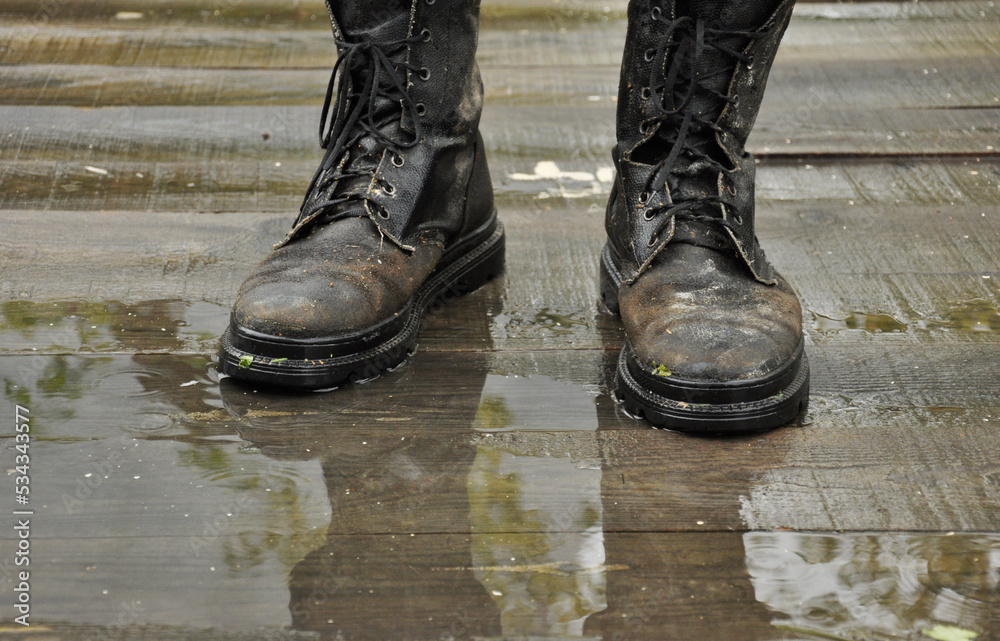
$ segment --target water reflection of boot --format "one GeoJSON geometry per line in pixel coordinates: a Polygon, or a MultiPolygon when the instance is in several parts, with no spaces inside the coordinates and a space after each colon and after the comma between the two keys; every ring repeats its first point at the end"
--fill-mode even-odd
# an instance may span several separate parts
{"type": "Polygon", "coordinates": [[[774,532],[755,532],[744,535],[748,566],[757,599],[782,616],[774,622],[777,626],[831,638],[916,638],[916,632],[939,630],[936,636],[923,635],[919,638],[997,639],[1000,604],[1000,537],[987,535],[907,533],[857,534],[774,532]],[[950,636],[941,636],[942,627],[951,629],[950,636]]]}
{"type": "Polygon", "coordinates": [[[455,501],[460,498],[473,453],[466,443],[442,437],[417,437],[394,448],[380,447],[380,464],[365,456],[341,458],[342,446],[329,440],[323,465],[334,515],[326,543],[295,566],[290,577],[290,607],[294,629],[319,631],[324,638],[365,639],[428,639],[494,636],[498,628],[497,610],[471,569],[469,539],[449,517],[468,509],[455,501]]]}
{"type": "Polygon", "coordinates": [[[500,610],[503,638],[558,639],[585,638],[584,626],[589,616],[606,609],[606,573],[601,494],[601,470],[594,399],[578,386],[540,374],[529,377],[488,375],[475,428],[481,433],[468,482],[472,531],[472,554],[476,578],[484,585],[500,610]],[[540,396],[557,401],[562,432],[554,433],[551,412],[523,400],[540,396]]]}
{"type": "Polygon", "coordinates": [[[319,632],[323,639],[423,639],[489,637],[499,633],[498,611],[472,570],[466,485],[476,451],[468,433],[476,418],[489,365],[489,315],[469,312],[492,311],[500,306],[497,291],[488,290],[456,303],[454,312],[467,317],[466,338],[483,346],[484,352],[422,352],[391,373],[367,384],[349,386],[329,394],[290,394],[254,389],[227,379],[220,384],[226,409],[239,419],[238,432],[270,458],[317,459],[321,464],[332,515],[325,543],[294,565],[289,581],[291,611],[294,629],[319,632]]]}

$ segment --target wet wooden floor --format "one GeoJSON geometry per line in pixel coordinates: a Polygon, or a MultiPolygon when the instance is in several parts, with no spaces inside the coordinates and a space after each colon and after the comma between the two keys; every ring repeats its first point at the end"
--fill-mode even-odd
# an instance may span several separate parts
{"type": "Polygon", "coordinates": [[[14,406],[30,409],[31,617],[28,631],[13,621],[16,538],[11,515],[0,530],[0,639],[667,639],[676,640],[865,639],[1000,639],[1000,11],[995,2],[801,3],[781,49],[750,146],[758,156],[759,234],[770,258],[802,295],[813,376],[810,412],[791,427],[749,438],[711,440],[657,431],[623,414],[609,394],[622,328],[597,302],[597,264],[609,185],[617,73],[625,26],[623,0],[485,0],[480,57],[488,98],[483,123],[501,216],[508,229],[508,267],[504,277],[426,319],[417,356],[381,380],[324,394],[282,395],[219,381],[212,360],[238,284],[287,228],[320,155],[313,136],[333,53],[321,1],[311,0],[4,1],[0,11],[0,361],[5,514],[15,507],[14,406]]]}

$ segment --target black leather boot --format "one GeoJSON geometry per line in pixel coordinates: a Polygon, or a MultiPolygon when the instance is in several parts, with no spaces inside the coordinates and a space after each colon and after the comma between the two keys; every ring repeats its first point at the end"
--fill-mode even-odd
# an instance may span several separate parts
{"type": "Polygon", "coordinates": [[[321,119],[320,136],[326,155],[310,185],[293,229],[246,279],[239,291],[221,347],[221,371],[244,380],[308,389],[331,388],[347,380],[365,380],[401,363],[414,348],[422,314],[432,305],[471,291],[503,270],[504,235],[494,207],[491,181],[478,128],[484,90],[476,62],[479,0],[327,0],[338,52],[321,119]]]}
{"type": "Polygon", "coordinates": [[[809,369],[803,347],[800,304],[794,291],[768,262],[754,235],[754,159],[743,149],[760,105],[768,74],[795,0],[632,0],[619,94],[616,147],[613,152],[617,175],[605,217],[609,239],[601,258],[601,294],[611,311],[620,314],[628,337],[618,364],[616,385],[627,410],[665,428],[712,433],[764,430],[790,421],[807,405],[809,369]]]}

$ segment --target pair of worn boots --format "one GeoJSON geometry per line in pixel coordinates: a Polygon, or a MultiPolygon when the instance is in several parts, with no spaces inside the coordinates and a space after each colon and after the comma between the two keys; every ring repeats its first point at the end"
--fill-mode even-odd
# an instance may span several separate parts
{"type": "MultiPolygon", "coordinates": [[[[304,389],[321,389],[370,378],[401,363],[414,347],[422,315],[432,304],[473,290],[503,270],[505,232],[497,217],[479,122],[484,93],[476,61],[479,0],[328,0],[338,53],[322,113],[320,137],[325,156],[312,181],[292,230],[241,286],[221,348],[221,371],[243,380],[304,389]]],[[[794,0],[630,0],[617,115],[616,176],[606,211],[607,243],[601,255],[601,294],[608,309],[621,316],[627,338],[618,366],[615,386],[628,411],[662,427],[713,433],[763,430],[787,423],[802,410],[808,398],[808,365],[803,349],[800,304],[793,290],[767,261],[754,233],[754,159],[744,149],[778,45],[791,15],[794,0]]]]}

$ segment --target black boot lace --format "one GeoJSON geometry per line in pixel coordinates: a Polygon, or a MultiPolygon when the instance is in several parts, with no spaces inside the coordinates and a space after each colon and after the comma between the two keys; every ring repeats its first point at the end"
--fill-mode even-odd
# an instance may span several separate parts
{"type": "MultiPolygon", "coordinates": [[[[320,146],[327,151],[307,191],[307,195],[296,222],[296,226],[351,200],[365,200],[361,194],[336,195],[336,184],[346,178],[371,175],[372,170],[345,165],[339,172],[351,147],[366,136],[394,153],[394,161],[402,158],[401,151],[415,146],[421,138],[419,105],[414,104],[407,91],[407,72],[426,72],[407,62],[394,61],[409,45],[427,39],[425,32],[408,38],[379,43],[364,41],[352,43],[336,39],[339,55],[331,74],[321,114],[319,133],[320,146]],[[314,191],[326,194],[323,198],[310,201],[314,191]],[[385,109],[385,104],[397,104],[399,109],[385,109]],[[406,130],[403,123],[409,123],[411,131],[406,130]],[[392,125],[398,123],[395,135],[392,125]]],[[[329,213],[332,220],[349,214],[342,211],[329,213]]]]}
{"type": "MultiPolygon", "coordinates": [[[[692,162],[703,161],[707,167],[718,173],[727,169],[702,141],[723,130],[716,122],[726,105],[738,105],[740,96],[731,96],[720,92],[712,86],[712,80],[718,77],[731,78],[736,63],[752,65],[753,59],[734,45],[767,36],[769,30],[749,31],[708,28],[704,19],[685,16],[670,20],[658,10],[652,12],[653,20],[667,23],[668,27],[661,46],[645,51],[646,60],[653,63],[648,90],[656,108],[656,113],[640,125],[640,132],[648,137],[646,141],[657,138],[657,145],[669,145],[669,152],[658,162],[642,199],[648,203],[652,193],[663,191],[670,177],[679,169],[678,162],[683,157],[692,162]],[[706,60],[711,49],[726,55],[733,63],[705,71],[706,60]],[[671,65],[663,74],[668,57],[671,65]]],[[[686,220],[712,224],[732,229],[732,223],[708,212],[719,209],[719,205],[732,206],[732,201],[720,195],[699,195],[696,199],[682,194],[672,204],[651,205],[644,214],[647,221],[664,214],[649,243],[654,245],[659,234],[675,220],[686,220]]]]}

